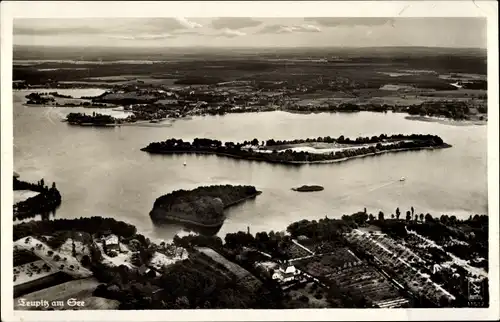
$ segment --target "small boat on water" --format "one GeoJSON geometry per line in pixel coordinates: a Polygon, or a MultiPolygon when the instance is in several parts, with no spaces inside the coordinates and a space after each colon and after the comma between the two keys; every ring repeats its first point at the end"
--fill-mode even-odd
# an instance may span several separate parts
{"type": "Polygon", "coordinates": [[[404,181],[407,179],[405,177],[401,177],[399,181],[403,182],[404,181]]]}

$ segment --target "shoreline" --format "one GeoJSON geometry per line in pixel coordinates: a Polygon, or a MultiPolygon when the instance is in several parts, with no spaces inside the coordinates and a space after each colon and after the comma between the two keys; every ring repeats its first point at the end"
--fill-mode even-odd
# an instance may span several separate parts
{"type": "Polygon", "coordinates": [[[150,151],[146,148],[143,148],[140,150],[151,154],[192,154],[224,156],[236,159],[251,161],[257,161],[277,164],[292,165],[317,164],[327,164],[343,162],[353,159],[379,155],[398,152],[416,151],[425,150],[436,150],[440,149],[451,148],[452,146],[445,143],[444,145],[433,147],[405,148],[382,151],[349,157],[338,159],[315,161],[277,161],[267,160],[259,158],[246,158],[244,157],[226,153],[203,151],[150,151]]]}
{"type": "MultiPolygon", "coordinates": [[[[162,122],[166,120],[168,120],[168,118],[162,118],[164,119],[154,120],[157,122],[151,122],[151,120],[142,120],[134,122],[114,123],[104,124],[84,123],[80,123],[68,122],[67,119],[63,119],[62,122],[65,122],[73,126],[80,126],[87,127],[91,126],[98,127],[112,127],[129,126],[145,124],[160,124],[160,122],[162,122]]],[[[170,122],[169,125],[171,125],[170,122]]]]}
{"type": "Polygon", "coordinates": [[[80,108],[107,109],[113,109],[113,110],[119,105],[107,106],[101,106],[85,105],[87,106],[81,105],[63,105],[65,104],[60,105],[56,105],[38,104],[33,104],[23,103],[22,105],[26,107],[42,107],[61,108],[80,108]]]}
{"type": "Polygon", "coordinates": [[[436,123],[445,125],[458,126],[483,126],[487,125],[487,120],[455,120],[447,118],[432,117],[426,116],[415,116],[409,115],[404,117],[406,120],[417,121],[436,123]]]}
{"type": "MultiPolygon", "coordinates": [[[[389,112],[401,114],[405,114],[404,119],[412,121],[418,121],[436,123],[444,125],[459,126],[483,126],[488,124],[487,120],[455,120],[450,118],[442,117],[417,116],[411,115],[404,111],[391,111],[393,110],[383,111],[358,110],[354,111],[323,111],[321,110],[305,111],[277,108],[279,109],[260,111],[226,112],[222,115],[253,113],[276,112],[281,112],[293,114],[303,115],[320,114],[324,113],[331,114],[353,114],[363,112],[382,114],[389,112]]],[[[119,105],[105,106],[63,105],[28,104],[26,103],[21,104],[26,107],[40,107],[63,108],[78,108],[101,109],[111,109],[114,111],[128,112],[133,113],[133,111],[126,111],[120,108],[119,105]]],[[[189,116],[172,118],[168,117],[157,121],[160,122],[167,119],[178,120],[188,120],[194,117],[201,117],[214,116],[209,114],[194,114],[189,116]]]]}
{"type": "MultiPolygon", "coordinates": [[[[152,220],[157,222],[168,221],[168,220],[179,223],[189,224],[205,228],[217,228],[223,225],[226,218],[226,216],[223,212],[223,216],[221,220],[217,222],[212,224],[204,223],[197,221],[178,217],[169,215],[164,215],[164,217],[160,219],[152,220]]],[[[258,195],[262,194],[262,191],[257,191],[255,194],[239,199],[229,204],[224,206],[224,210],[250,199],[256,198],[258,195]]]]}

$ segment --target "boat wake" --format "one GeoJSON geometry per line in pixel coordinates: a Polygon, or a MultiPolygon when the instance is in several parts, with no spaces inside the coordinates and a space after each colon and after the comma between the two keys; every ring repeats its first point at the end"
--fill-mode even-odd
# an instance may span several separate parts
{"type": "Polygon", "coordinates": [[[340,201],[346,200],[353,196],[355,196],[372,192],[379,190],[398,183],[402,180],[399,179],[397,180],[393,180],[374,186],[366,186],[365,185],[366,189],[360,188],[362,189],[359,189],[355,192],[346,194],[337,198],[336,199],[340,201]]]}

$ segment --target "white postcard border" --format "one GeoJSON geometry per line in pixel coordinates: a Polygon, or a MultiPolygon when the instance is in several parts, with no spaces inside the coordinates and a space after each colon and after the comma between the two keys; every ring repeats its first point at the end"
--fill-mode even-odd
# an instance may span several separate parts
{"type": "Polygon", "coordinates": [[[218,320],[231,321],[260,320],[264,321],[283,320],[295,321],[304,320],[411,320],[474,320],[499,318],[499,238],[498,231],[499,197],[498,108],[498,3],[494,1],[332,1],[300,1],[238,2],[234,1],[172,2],[157,2],[151,1],[118,3],[110,1],[78,2],[41,1],[1,2],[1,134],[1,175],[2,251],[1,289],[2,321],[67,321],[74,320],[97,321],[213,321],[218,320]],[[128,311],[13,311],[12,252],[12,180],[13,165],[12,82],[12,18],[152,17],[160,16],[183,17],[323,17],[331,16],[346,17],[486,17],[488,26],[488,82],[490,90],[488,94],[488,178],[490,246],[489,261],[490,309],[333,309],[261,310],[236,310],[128,311]]]}

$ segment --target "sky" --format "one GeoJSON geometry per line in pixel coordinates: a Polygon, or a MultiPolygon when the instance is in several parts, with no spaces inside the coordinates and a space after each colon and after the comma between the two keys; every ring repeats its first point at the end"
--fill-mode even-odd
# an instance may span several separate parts
{"type": "Polygon", "coordinates": [[[105,46],[128,47],[184,47],[197,46],[220,47],[355,47],[400,46],[486,48],[486,19],[474,18],[337,18],[330,17],[304,18],[167,18],[89,18],[67,19],[14,19],[14,45],[51,46],[83,46],[96,47],[105,46]]]}

